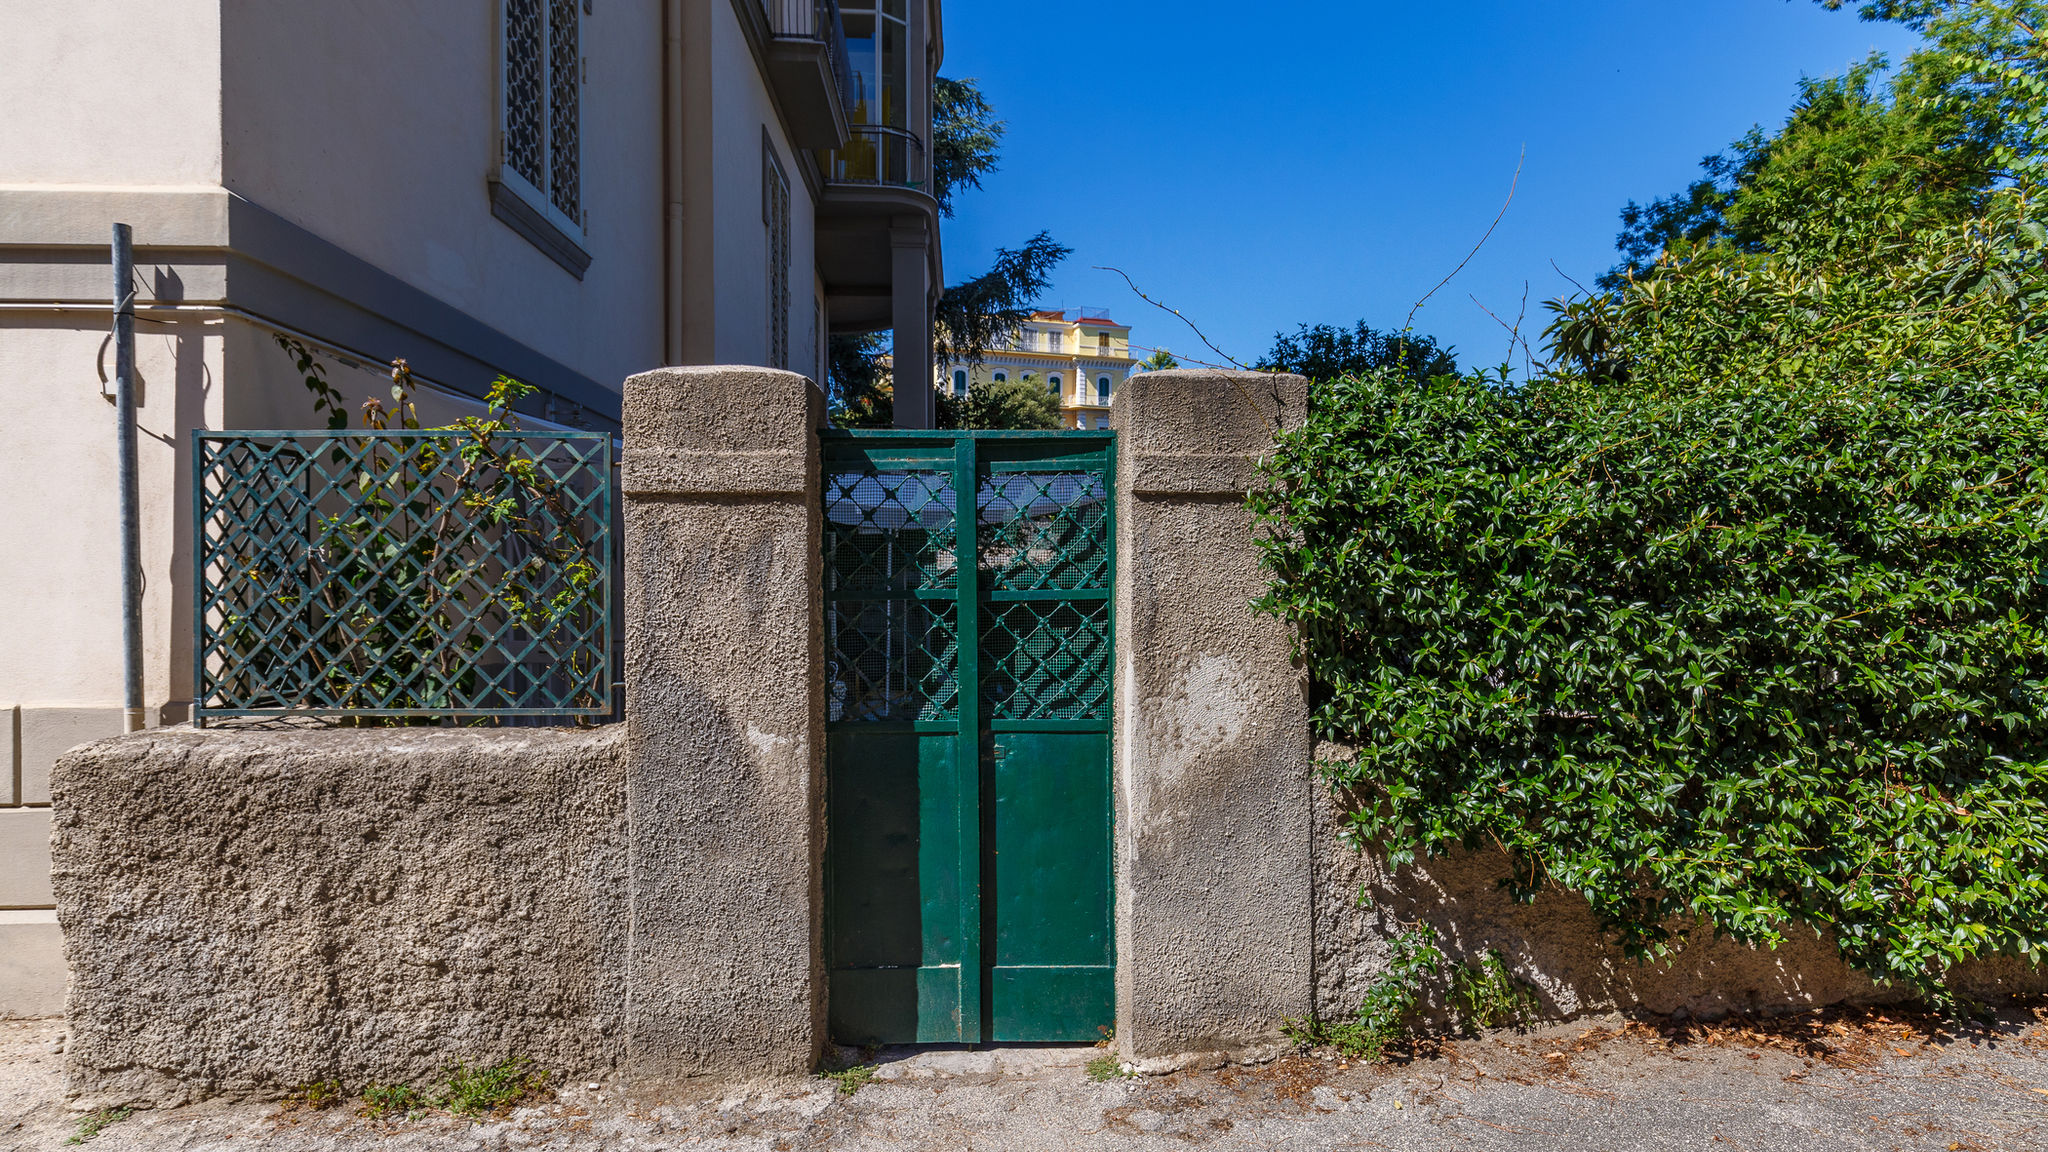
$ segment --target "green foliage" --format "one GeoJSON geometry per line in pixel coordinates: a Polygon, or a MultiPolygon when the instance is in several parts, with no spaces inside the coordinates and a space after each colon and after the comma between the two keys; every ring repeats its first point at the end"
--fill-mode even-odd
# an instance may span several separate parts
{"type": "Polygon", "coordinates": [[[1029,318],[1034,302],[1049,286],[1052,272],[1072,251],[1041,231],[1017,248],[999,248],[989,271],[968,281],[947,287],[935,315],[934,342],[935,362],[979,364],[987,349],[1014,335],[1029,318]]]}
{"type": "MultiPolygon", "coordinates": [[[[1896,20],[1927,36],[1928,43],[1887,79],[1884,59],[1874,56],[1842,77],[1801,81],[1798,99],[1785,126],[1773,134],[1755,128],[1728,150],[1701,161],[1705,176],[1684,191],[1645,205],[1628,203],[1618,244],[1625,261],[1601,280],[1610,291],[1670,254],[1682,256],[1702,245],[1726,244],[1751,253],[1774,251],[1785,241],[1784,221],[1835,214],[1843,203],[1875,202],[1907,230],[1951,225],[1982,214],[1993,193],[2015,182],[2037,183],[2048,140],[2042,128],[2048,93],[2041,80],[2048,63],[2036,31],[2048,15],[2048,4],[2040,0],[1883,0],[1860,7],[1865,19],[1896,20]]],[[[1819,0],[1828,8],[1842,7],[1842,0],[1819,0]]]]}
{"type": "Polygon", "coordinates": [[[1447,1001],[1453,1018],[1465,1029],[1482,1029],[1531,1023],[1538,1017],[1540,1003],[1533,989],[1508,971],[1503,957],[1498,950],[1487,949],[1476,962],[1453,965],[1450,969],[1447,1001]]]}
{"type": "Polygon", "coordinates": [[[1061,428],[1063,423],[1058,402],[1048,388],[1030,379],[975,382],[964,400],[955,398],[944,388],[938,394],[938,426],[942,428],[982,429],[1045,430],[1061,428]]]}
{"type": "Polygon", "coordinates": [[[1368,988],[1359,1008],[1351,1019],[1332,1022],[1290,1019],[1283,1024],[1287,1035],[1298,1042],[1332,1047],[1347,1057],[1376,1062],[1384,1059],[1389,1047],[1406,1039],[1425,992],[1447,963],[1432,929],[1418,928],[1405,931],[1390,939],[1388,966],[1368,988]]]}
{"type": "Polygon", "coordinates": [[[500,1114],[524,1102],[547,1098],[549,1073],[535,1068],[529,1059],[511,1058],[486,1066],[456,1065],[449,1070],[449,1080],[445,1092],[433,1098],[430,1103],[461,1117],[475,1117],[490,1114],[500,1114]]]}
{"type": "Polygon", "coordinates": [[[124,1106],[95,1110],[80,1118],[76,1133],[65,1141],[66,1145],[80,1145],[94,1140],[110,1126],[129,1119],[133,1114],[133,1108],[124,1106]]]}
{"type": "Polygon", "coordinates": [[[1350,831],[1397,859],[1496,844],[1511,855],[1517,896],[1553,883],[1581,892],[1633,955],[1657,954],[1686,917],[1750,943],[1777,945],[1795,923],[1831,933],[1851,963],[1934,994],[1951,964],[1996,952],[2040,958],[2048,932],[2048,582],[2048,426],[2042,223],[2022,195],[2003,192],[1980,221],[1914,233],[1878,203],[1784,217],[1805,239],[1762,257],[1717,244],[1626,287],[1608,310],[1604,343],[1630,370],[1625,386],[1574,365],[1515,390],[1481,376],[1414,383],[1388,374],[1340,381],[1322,392],[1304,428],[1283,436],[1254,509],[1278,531],[1264,543],[1275,584],[1261,606],[1299,624],[1321,731],[1359,750],[1324,771],[1359,798],[1350,831]]]}
{"type": "Polygon", "coordinates": [[[836,1083],[838,1094],[844,1096],[852,1096],[871,1081],[878,1069],[878,1065],[871,1063],[862,1063],[843,1069],[822,1071],[819,1076],[836,1083]]]}
{"type": "Polygon", "coordinates": [[[1326,324],[1300,325],[1294,334],[1277,333],[1273,347],[1256,366],[1259,370],[1295,373],[1319,382],[1350,376],[1390,371],[1417,381],[1457,372],[1453,353],[1439,348],[1432,338],[1418,334],[1380,332],[1359,321],[1350,331],[1326,324]]]}
{"type": "Polygon", "coordinates": [[[335,1107],[341,1103],[346,1094],[339,1082],[331,1078],[298,1085],[287,1094],[283,1102],[284,1111],[289,1112],[326,1110],[335,1107]]]}
{"type": "MultiPolygon", "coordinates": [[[[329,573],[366,592],[353,604],[351,660],[326,671],[336,688],[368,703],[408,684],[409,689],[381,707],[425,707],[475,683],[473,656],[486,642],[472,622],[493,617],[516,622],[538,637],[555,630],[582,607],[587,592],[600,577],[602,560],[581,536],[560,488],[534,460],[519,453],[502,434],[519,428],[512,406],[534,389],[521,381],[500,375],[486,394],[487,413],[426,431],[444,432],[405,468],[378,452],[365,457],[356,484],[357,500],[347,511],[320,516],[312,549],[329,573]],[[522,543],[516,563],[474,530],[438,514],[449,491],[485,525],[522,543]],[[408,636],[458,636],[430,666],[409,655],[408,636]],[[489,572],[492,593],[482,615],[465,597],[477,574],[489,572]]],[[[422,430],[413,401],[415,383],[406,361],[392,361],[389,401],[373,397],[361,406],[364,428],[422,430]]],[[[348,428],[348,410],[309,348],[280,334],[275,341],[293,360],[331,431],[348,428]]],[[[325,582],[329,613],[342,610],[337,583],[325,582]]]]}
{"type": "Polygon", "coordinates": [[[1151,371],[1171,370],[1180,366],[1178,361],[1167,348],[1161,347],[1154,350],[1152,354],[1141,362],[1144,368],[1151,371]]]}
{"type": "Polygon", "coordinates": [[[980,189],[982,176],[997,166],[1001,141],[1007,129],[978,89],[978,80],[938,77],[934,80],[932,129],[934,193],[942,213],[949,218],[953,215],[952,195],[958,190],[969,187],[980,189]]]}
{"type": "Polygon", "coordinates": [[[374,1120],[397,1118],[409,1118],[427,1105],[427,1100],[412,1087],[402,1084],[383,1084],[373,1083],[363,1089],[361,1114],[366,1118],[374,1120]]]}
{"type": "Polygon", "coordinates": [[[1105,1053],[1092,1058],[1084,1066],[1084,1073],[1090,1081],[1099,1083],[1136,1077],[1136,1073],[1125,1070],[1124,1063],[1112,1054],[1105,1053]]]}

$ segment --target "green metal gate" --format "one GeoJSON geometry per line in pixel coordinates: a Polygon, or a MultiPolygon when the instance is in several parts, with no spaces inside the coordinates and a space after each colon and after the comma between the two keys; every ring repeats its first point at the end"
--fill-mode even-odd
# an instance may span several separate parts
{"type": "Polygon", "coordinates": [[[1106,432],[833,432],[823,437],[828,823],[826,930],[831,1034],[842,1043],[1094,1041],[1113,1019],[1110,826],[1111,636],[1113,434],[1106,432]]]}

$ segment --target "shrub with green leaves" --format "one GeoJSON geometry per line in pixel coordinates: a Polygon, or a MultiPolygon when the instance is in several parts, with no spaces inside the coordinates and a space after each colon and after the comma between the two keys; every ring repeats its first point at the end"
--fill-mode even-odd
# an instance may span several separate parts
{"type": "Polygon", "coordinates": [[[1320,732],[1357,750],[1323,769],[1354,801],[1349,831],[1401,861],[1460,848],[1505,850],[1519,897],[1553,883],[1581,893],[1633,955],[1657,955],[1689,921],[1765,946],[1802,924],[1830,934],[1853,965],[1935,994],[1953,963],[2003,952],[2039,961],[2048,938],[2048,278],[2039,206],[2008,190],[1980,217],[1928,230],[1879,197],[1833,199],[1831,216],[1804,202],[1764,225],[1783,242],[1761,254],[1721,245],[1683,252],[1619,291],[1562,310],[1559,367],[1518,386],[1493,377],[1343,379],[1317,389],[1304,427],[1281,436],[1252,508],[1274,530],[1263,545],[1274,583],[1260,607],[1299,626],[1320,732]]]}

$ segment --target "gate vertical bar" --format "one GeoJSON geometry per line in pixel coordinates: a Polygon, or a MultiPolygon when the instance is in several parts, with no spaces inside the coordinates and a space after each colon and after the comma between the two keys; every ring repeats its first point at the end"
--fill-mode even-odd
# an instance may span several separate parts
{"type": "Polygon", "coordinates": [[[964,435],[955,439],[954,483],[956,502],[956,581],[959,664],[957,777],[959,792],[959,929],[961,944],[960,1007],[960,1040],[979,1044],[985,1037],[982,920],[982,802],[983,728],[980,661],[981,645],[979,494],[979,464],[974,436],[964,435]]]}

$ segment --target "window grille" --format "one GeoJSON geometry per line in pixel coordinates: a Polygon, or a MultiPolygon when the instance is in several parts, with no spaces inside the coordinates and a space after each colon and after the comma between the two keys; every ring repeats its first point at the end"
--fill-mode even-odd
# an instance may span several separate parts
{"type": "Polygon", "coordinates": [[[504,37],[503,110],[503,166],[518,177],[537,198],[580,231],[582,219],[580,191],[580,24],[582,16],[580,0],[503,0],[504,37]]]}
{"type": "Polygon", "coordinates": [[[763,220],[767,228],[769,356],[770,366],[787,370],[789,363],[790,264],[790,185],[771,142],[763,137],[763,220]]]}

